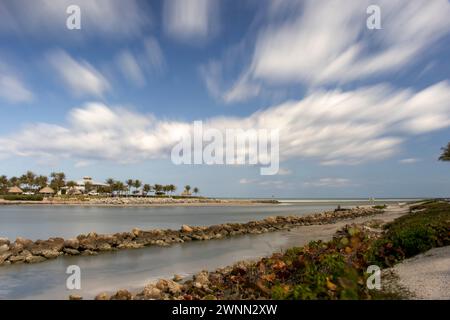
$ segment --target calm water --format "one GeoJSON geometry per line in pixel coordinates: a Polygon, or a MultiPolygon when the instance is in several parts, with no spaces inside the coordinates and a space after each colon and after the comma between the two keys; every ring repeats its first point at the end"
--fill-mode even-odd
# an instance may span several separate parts
{"type": "Polygon", "coordinates": [[[210,225],[231,222],[245,222],[279,214],[302,214],[334,207],[333,205],[274,205],[268,206],[226,207],[222,206],[184,207],[81,207],[59,206],[0,206],[0,236],[14,239],[19,236],[25,237],[35,240],[58,236],[66,238],[73,237],[83,233],[94,231],[98,233],[108,233],[128,231],[135,227],[143,229],[161,228],[178,229],[182,224],[197,225],[210,225]]]}
{"type": "MultiPolygon", "coordinates": [[[[188,275],[204,269],[211,270],[245,259],[257,258],[307,241],[300,231],[283,231],[258,235],[248,235],[219,240],[179,244],[169,247],[151,247],[135,250],[123,250],[91,257],[62,257],[42,263],[4,266],[0,267],[0,299],[67,299],[69,294],[80,294],[86,298],[90,298],[103,291],[113,291],[123,288],[140,288],[151,280],[170,277],[174,274],[188,275]],[[65,284],[68,276],[65,272],[67,266],[76,264],[81,268],[82,291],[68,291],[65,284]]],[[[84,207],[32,206],[0,206],[0,235],[13,239],[18,235],[33,239],[55,236],[69,237],[95,230],[102,233],[130,230],[134,227],[146,228],[179,228],[180,224],[207,225],[234,221],[243,222],[259,219],[273,215],[304,214],[335,208],[339,202],[299,203],[270,206],[232,207],[84,207]]],[[[350,205],[368,204],[363,202],[354,202],[350,205]]],[[[350,203],[340,203],[348,206],[350,203]]]]}
{"type": "Polygon", "coordinates": [[[58,236],[66,238],[74,237],[80,234],[94,231],[98,233],[110,233],[128,231],[135,227],[143,229],[161,228],[178,229],[182,224],[195,225],[210,225],[231,222],[245,222],[262,219],[269,216],[278,215],[299,215],[336,208],[338,204],[345,206],[369,204],[363,201],[334,201],[332,202],[288,202],[278,205],[256,206],[219,206],[177,207],[173,206],[161,207],[93,207],[79,206],[0,206],[0,237],[6,237],[10,239],[14,239],[19,236],[35,240],[58,236]]]}
{"type": "Polygon", "coordinates": [[[150,247],[133,250],[124,250],[87,257],[64,257],[36,264],[29,264],[13,265],[0,267],[0,299],[67,299],[70,294],[79,294],[88,299],[101,292],[113,292],[124,288],[134,290],[141,289],[146,283],[161,278],[169,278],[176,274],[187,275],[204,270],[211,270],[229,265],[241,260],[252,259],[268,255],[273,252],[301,244],[301,235],[286,231],[257,235],[246,235],[225,239],[179,244],[169,247],[150,247]],[[70,291],[66,289],[66,280],[68,276],[65,272],[69,265],[78,265],[81,270],[81,290],[70,291]]]}

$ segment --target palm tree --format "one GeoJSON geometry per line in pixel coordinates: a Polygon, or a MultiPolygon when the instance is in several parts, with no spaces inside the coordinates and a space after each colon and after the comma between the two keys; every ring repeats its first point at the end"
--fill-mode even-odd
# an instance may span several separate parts
{"type": "Polygon", "coordinates": [[[170,183],[169,188],[171,193],[174,193],[176,190],[177,189],[175,185],[171,184],[170,183]]]}
{"type": "Polygon", "coordinates": [[[41,189],[47,186],[48,184],[48,177],[46,176],[41,175],[36,178],[35,183],[39,188],[40,189],[41,189]]]}
{"type": "Polygon", "coordinates": [[[149,195],[148,194],[152,189],[151,185],[147,184],[144,184],[143,189],[143,193],[144,191],[145,195],[149,195]]]}
{"type": "Polygon", "coordinates": [[[77,183],[76,182],[71,180],[72,181],[68,181],[66,184],[67,187],[69,188],[73,188],[77,186],[77,183]]]}
{"type": "Polygon", "coordinates": [[[19,178],[14,176],[15,177],[11,177],[9,180],[9,184],[11,187],[18,186],[20,184],[20,180],[19,178]]]}
{"type": "Polygon", "coordinates": [[[165,193],[169,193],[171,189],[170,190],[170,185],[165,185],[163,186],[163,190],[165,193]]]}
{"type": "Polygon", "coordinates": [[[133,185],[135,189],[135,191],[139,191],[137,190],[142,186],[142,182],[139,180],[135,180],[133,185]]]}
{"type": "Polygon", "coordinates": [[[439,159],[441,161],[450,161],[450,141],[447,146],[444,148],[442,148],[442,154],[439,159]]]}
{"type": "Polygon", "coordinates": [[[86,182],[84,186],[85,192],[85,193],[89,193],[89,192],[93,191],[93,184],[90,182],[86,182]]]}
{"type": "Polygon", "coordinates": [[[71,180],[72,181],[68,181],[66,184],[67,189],[66,193],[69,194],[74,191],[75,191],[75,186],[76,188],[77,184],[76,182],[71,180]]]}
{"type": "Polygon", "coordinates": [[[188,194],[190,194],[190,192],[191,186],[189,185],[187,185],[183,188],[185,188],[185,192],[188,194]]]}
{"type": "Polygon", "coordinates": [[[2,175],[1,177],[0,175],[0,194],[6,194],[8,190],[8,186],[9,182],[7,177],[6,175],[2,175]]]}
{"type": "Polygon", "coordinates": [[[163,192],[163,186],[159,184],[155,184],[154,187],[153,186],[156,195],[161,195],[163,192]]]}
{"type": "Polygon", "coordinates": [[[132,186],[133,188],[134,182],[132,179],[128,179],[125,184],[128,186],[128,196],[131,192],[131,191],[132,186]]]}
{"type": "Polygon", "coordinates": [[[193,193],[197,195],[199,192],[199,188],[195,187],[194,186],[193,193]]]}
{"type": "Polygon", "coordinates": [[[25,189],[27,190],[28,188],[27,177],[24,173],[23,175],[19,177],[19,181],[18,181],[20,186],[19,187],[23,188],[21,189],[25,189]]]}
{"type": "Polygon", "coordinates": [[[65,173],[61,172],[57,173],[58,172],[52,172],[50,176],[52,179],[50,183],[50,186],[57,192],[63,187],[65,186],[65,180],[66,178],[65,173]]]}
{"type": "Polygon", "coordinates": [[[113,188],[113,184],[114,186],[115,180],[113,178],[108,178],[106,181],[106,185],[107,183],[110,187],[112,191],[113,188]]]}

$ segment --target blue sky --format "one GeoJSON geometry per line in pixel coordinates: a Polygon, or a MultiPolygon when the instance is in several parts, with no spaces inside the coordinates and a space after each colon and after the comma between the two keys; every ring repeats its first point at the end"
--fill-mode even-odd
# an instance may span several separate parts
{"type": "Polygon", "coordinates": [[[251,0],[243,1],[196,0],[134,1],[45,1],[5,0],[0,3],[0,112],[0,174],[18,175],[29,169],[42,174],[63,170],[73,180],[89,174],[96,180],[138,178],[149,183],[169,183],[198,186],[204,195],[254,197],[366,197],[447,196],[450,189],[450,166],[437,161],[441,149],[450,139],[450,2],[446,0],[350,1],[251,0]],[[273,176],[261,176],[259,166],[197,165],[174,165],[170,159],[170,150],[194,120],[202,120],[213,128],[275,128],[280,130],[280,173],[273,176]],[[81,30],[68,30],[66,8],[74,3],[81,8],[81,30]],[[366,8],[373,3],[380,7],[382,29],[368,30],[366,8]]]}

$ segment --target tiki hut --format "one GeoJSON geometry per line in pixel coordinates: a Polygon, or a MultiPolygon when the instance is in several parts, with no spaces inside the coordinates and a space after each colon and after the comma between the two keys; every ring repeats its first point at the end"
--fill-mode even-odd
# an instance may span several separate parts
{"type": "Polygon", "coordinates": [[[10,187],[8,190],[8,193],[11,194],[22,194],[23,192],[19,187],[15,186],[12,186],[14,187],[10,187]]]}
{"type": "Polygon", "coordinates": [[[47,186],[47,187],[42,188],[39,192],[40,194],[45,195],[51,195],[55,194],[55,191],[51,188],[47,186]]]}

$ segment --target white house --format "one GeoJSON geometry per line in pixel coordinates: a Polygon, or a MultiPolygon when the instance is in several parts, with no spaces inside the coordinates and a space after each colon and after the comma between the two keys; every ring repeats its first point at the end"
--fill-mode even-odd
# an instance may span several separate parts
{"type": "Polygon", "coordinates": [[[100,187],[108,187],[109,185],[105,183],[94,181],[91,177],[87,176],[86,176],[81,180],[76,181],[77,185],[76,187],[79,191],[84,192],[85,192],[85,188],[86,184],[87,184],[91,185],[93,190],[97,190],[100,187]]]}
{"type": "MultiPolygon", "coordinates": [[[[71,188],[67,187],[63,187],[62,189],[67,191],[66,192],[69,194],[76,195],[85,193],[87,184],[90,184],[91,188],[90,194],[91,193],[97,193],[99,188],[102,187],[107,187],[110,185],[100,182],[94,181],[91,177],[87,176],[86,176],[81,180],[76,181],[76,186],[71,188]]],[[[61,192],[58,193],[61,194],[61,192]]]]}

